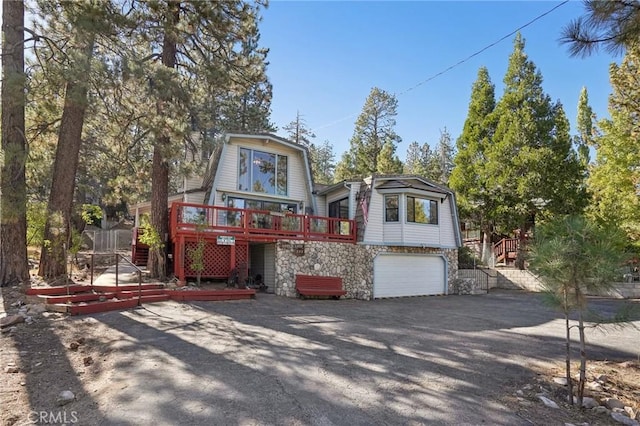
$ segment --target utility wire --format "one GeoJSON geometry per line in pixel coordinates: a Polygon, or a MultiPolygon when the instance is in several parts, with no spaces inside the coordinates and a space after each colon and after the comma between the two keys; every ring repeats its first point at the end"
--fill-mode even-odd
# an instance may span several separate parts
{"type": "MultiPolygon", "coordinates": [[[[565,0],[552,8],[532,19],[504,36],[461,60],[454,64],[407,89],[397,94],[398,97],[416,89],[425,84],[450,71],[498,44],[520,31],[553,12],[570,1],[571,0],[565,0]]],[[[311,129],[314,131],[330,127],[341,122],[358,115],[360,113],[354,113],[324,125],[311,129]]]]}

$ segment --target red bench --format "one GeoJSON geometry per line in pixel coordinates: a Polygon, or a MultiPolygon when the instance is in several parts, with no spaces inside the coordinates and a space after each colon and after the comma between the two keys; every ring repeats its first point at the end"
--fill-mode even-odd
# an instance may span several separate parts
{"type": "Polygon", "coordinates": [[[342,287],[342,277],[300,275],[296,275],[296,290],[303,299],[306,296],[331,296],[337,299],[347,293],[342,287]]]}

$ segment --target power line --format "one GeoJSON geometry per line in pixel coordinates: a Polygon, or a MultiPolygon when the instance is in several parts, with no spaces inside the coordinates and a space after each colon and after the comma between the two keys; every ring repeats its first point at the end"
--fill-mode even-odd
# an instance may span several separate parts
{"type": "MultiPolygon", "coordinates": [[[[497,40],[489,44],[454,64],[420,82],[397,94],[398,97],[412,91],[425,84],[450,71],[498,44],[520,31],[553,12],[570,1],[571,0],[565,0],[552,8],[539,15],[497,40]]],[[[314,131],[330,127],[341,122],[358,115],[360,113],[354,113],[324,125],[311,129],[314,131]]]]}

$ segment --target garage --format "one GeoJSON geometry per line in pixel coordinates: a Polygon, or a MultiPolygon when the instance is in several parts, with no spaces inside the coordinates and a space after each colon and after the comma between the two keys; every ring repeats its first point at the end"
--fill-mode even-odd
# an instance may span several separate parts
{"type": "Polygon", "coordinates": [[[445,294],[446,268],[444,257],[438,255],[412,254],[379,254],[374,260],[374,285],[373,294],[374,298],[413,296],[445,294]]]}

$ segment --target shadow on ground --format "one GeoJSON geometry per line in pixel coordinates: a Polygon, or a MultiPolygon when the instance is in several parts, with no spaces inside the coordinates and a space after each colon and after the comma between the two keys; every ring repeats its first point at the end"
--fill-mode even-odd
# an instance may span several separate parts
{"type": "MultiPolygon", "coordinates": [[[[517,416],[498,402],[506,389],[531,379],[533,364],[562,360],[564,347],[561,315],[542,305],[539,295],[506,292],[477,297],[443,297],[394,299],[371,302],[355,301],[294,300],[262,294],[254,301],[217,303],[199,302],[190,306],[164,303],[129,312],[99,314],[95,318],[114,331],[113,349],[119,355],[111,375],[112,384],[121,390],[107,403],[108,424],[381,424],[530,424],[528,420],[517,416]]],[[[595,339],[589,349],[592,356],[612,359],[634,357],[640,352],[637,336],[627,330],[614,330],[595,339]]]]}

